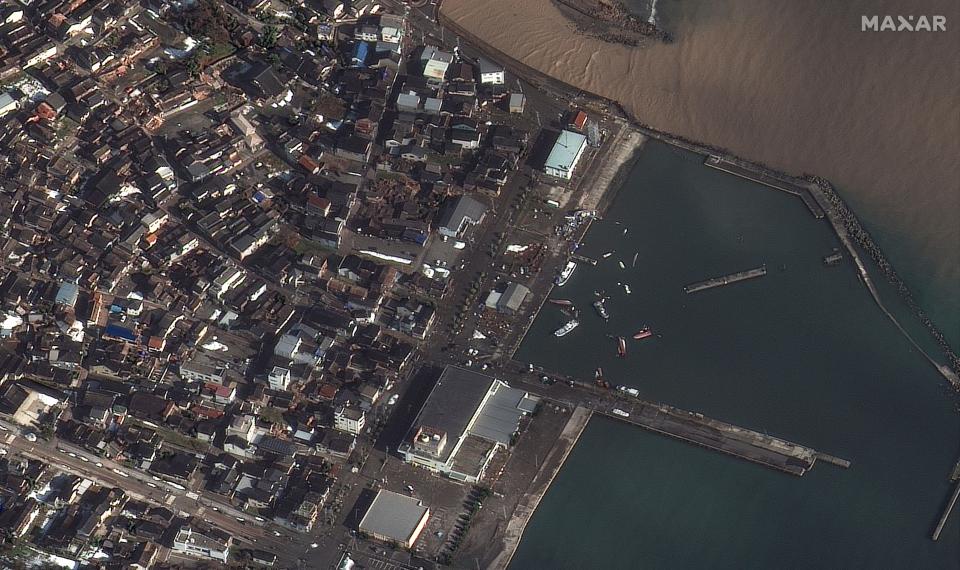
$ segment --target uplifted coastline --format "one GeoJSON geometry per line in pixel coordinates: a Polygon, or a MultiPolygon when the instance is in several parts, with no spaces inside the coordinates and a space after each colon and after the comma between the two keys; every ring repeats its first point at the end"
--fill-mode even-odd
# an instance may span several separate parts
{"type": "Polygon", "coordinates": [[[647,21],[630,12],[620,0],[551,0],[576,27],[578,31],[604,41],[637,47],[652,40],[668,43],[672,41],[670,34],[658,26],[655,22],[647,21]]]}

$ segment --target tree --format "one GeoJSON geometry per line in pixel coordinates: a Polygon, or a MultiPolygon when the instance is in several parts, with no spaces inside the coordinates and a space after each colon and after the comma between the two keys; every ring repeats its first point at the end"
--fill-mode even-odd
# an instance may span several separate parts
{"type": "Polygon", "coordinates": [[[258,45],[265,49],[271,49],[276,45],[279,38],[279,32],[276,27],[268,25],[264,27],[260,37],[258,40],[258,45]]]}

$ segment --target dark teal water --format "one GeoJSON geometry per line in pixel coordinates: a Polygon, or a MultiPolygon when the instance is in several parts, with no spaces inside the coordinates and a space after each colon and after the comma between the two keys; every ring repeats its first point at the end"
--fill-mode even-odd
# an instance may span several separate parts
{"type": "Polygon", "coordinates": [[[960,568],[960,513],[956,513],[938,544],[929,538],[949,491],[947,476],[960,451],[960,418],[941,378],[911,347],[877,309],[849,265],[825,268],[820,258],[839,245],[825,222],[813,219],[798,199],[702,166],[699,157],[649,142],[605,219],[591,227],[581,252],[592,257],[616,251],[596,267],[581,265],[569,283],[551,296],[571,299],[582,309],[581,327],[560,340],[550,334],[565,318],[551,305],[542,309],[516,358],[584,378],[601,366],[609,382],[637,387],[645,399],[661,401],[795,441],[853,461],[849,471],[820,463],[803,478],[792,477],[606,420],[593,420],[529,525],[511,568],[960,568]],[[759,279],[691,295],[681,292],[686,283],[766,264],[770,273],[759,279]],[[629,336],[646,323],[662,337],[629,342],[629,358],[617,359],[615,343],[606,334],[629,336]],[[607,291],[612,319],[605,324],[591,309],[595,289],[607,291]],[[616,282],[630,284],[630,296],[616,282]]]}

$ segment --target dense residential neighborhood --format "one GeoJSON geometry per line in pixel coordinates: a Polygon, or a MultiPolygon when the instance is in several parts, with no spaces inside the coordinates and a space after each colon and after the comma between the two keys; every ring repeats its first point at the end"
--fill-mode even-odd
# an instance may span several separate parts
{"type": "Polygon", "coordinates": [[[4,531],[0,567],[48,563],[74,568],[282,567],[329,568],[406,554],[405,568],[452,564],[467,527],[456,512],[478,513],[522,432],[540,408],[540,398],[506,377],[539,383],[533,370],[491,368],[496,359],[508,360],[568,252],[564,242],[585,217],[562,215],[581,163],[593,157],[607,129],[582,110],[535,89],[454,38],[435,38],[427,3],[248,0],[214,1],[0,0],[0,526],[4,531]]]}

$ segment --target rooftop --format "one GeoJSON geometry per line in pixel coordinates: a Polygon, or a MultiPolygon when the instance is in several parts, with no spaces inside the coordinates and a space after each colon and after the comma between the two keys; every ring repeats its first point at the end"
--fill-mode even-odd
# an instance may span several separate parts
{"type": "Polygon", "coordinates": [[[401,543],[407,543],[414,539],[423,519],[429,516],[429,509],[417,500],[388,490],[380,490],[370,507],[359,524],[359,530],[377,536],[386,537],[401,543]]]}

